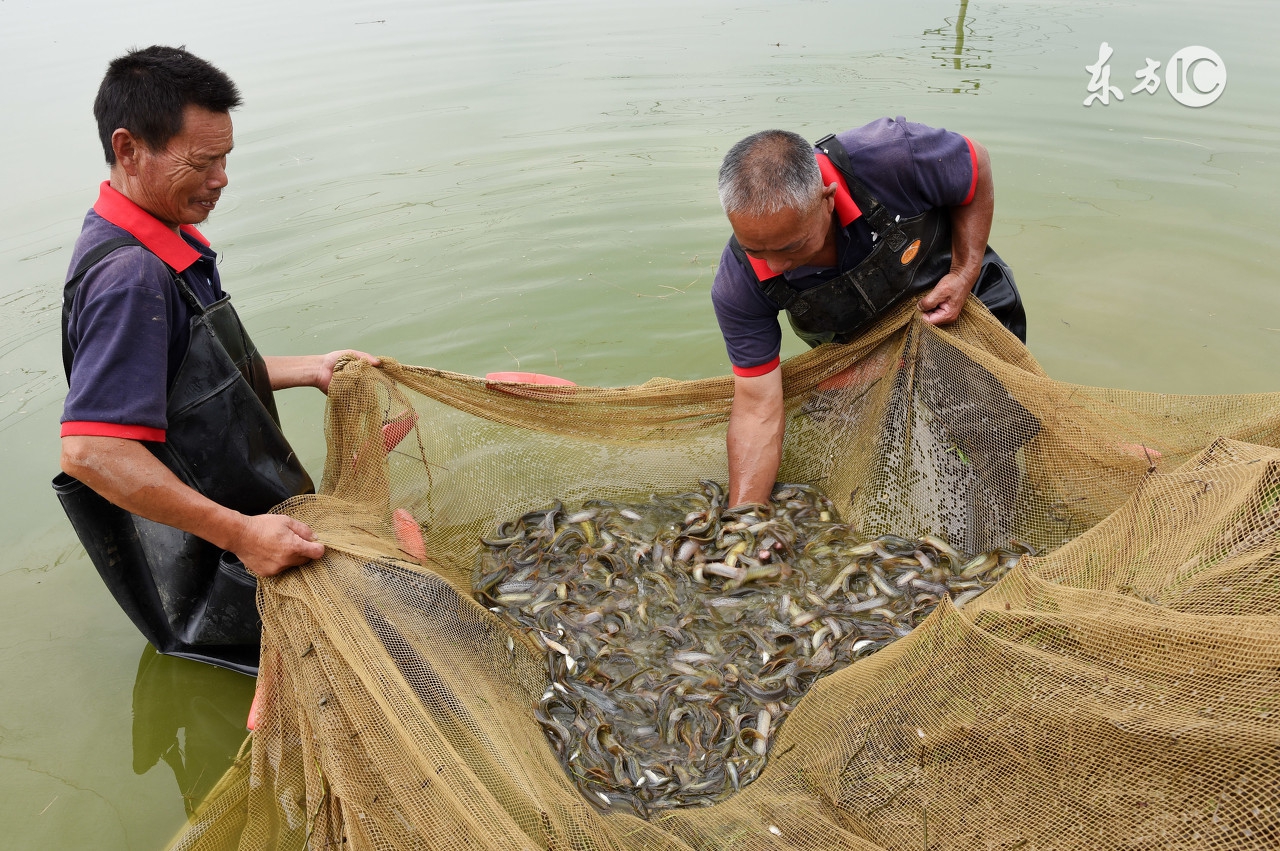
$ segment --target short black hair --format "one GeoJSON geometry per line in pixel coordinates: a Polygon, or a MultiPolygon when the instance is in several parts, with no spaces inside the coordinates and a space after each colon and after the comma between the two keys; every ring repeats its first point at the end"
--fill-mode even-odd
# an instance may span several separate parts
{"type": "Polygon", "coordinates": [[[241,96],[233,81],[219,69],[187,51],[184,46],[172,47],[155,45],[143,49],[134,49],[111,62],[96,96],[93,109],[107,164],[115,165],[115,157],[110,138],[117,128],[125,128],[153,151],[162,150],[172,138],[182,131],[185,106],[192,105],[223,114],[241,105],[241,96]]]}

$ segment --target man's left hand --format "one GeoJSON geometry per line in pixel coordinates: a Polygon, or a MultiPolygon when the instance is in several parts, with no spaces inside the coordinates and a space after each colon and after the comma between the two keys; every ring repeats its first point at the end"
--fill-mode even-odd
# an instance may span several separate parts
{"type": "Polygon", "coordinates": [[[936,326],[950,324],[956,321],[972,288],[972,284],[959,274],[952,272],[941,278],[937,284],[919,300],[918,305],[924,317],[925,321],[936,326]]]}
{"type": "Polygon", "coordinates": [[[346,358],[353,358],[365,361],[375,367],[380,364],[380,360],[376,357],[366,353],[354,350],[339,350],[323,355],[321,361],[315,386],[327,395],[329,385],[332,379],[334,369],[339,360],[346,358]]]}
{"type": "Polygon", "coordinates": [[[349,357],[364,361],[374,366],[380,365],[380,360],[376,357],[363,352],[348,349],[336,351],[323,355],[285,356],[268,356],[264,357],[273,391],[296,387],[314,387],[327,394],[333,375],[336,364],[341,360],[349,357]]]}

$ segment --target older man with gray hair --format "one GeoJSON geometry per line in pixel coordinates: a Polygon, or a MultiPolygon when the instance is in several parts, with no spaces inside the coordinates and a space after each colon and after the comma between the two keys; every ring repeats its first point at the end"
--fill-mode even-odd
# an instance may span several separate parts
{"type": "Polygon", "coordinates": [[[914,294],[925,320],[938,326],[954,322],[971,292],[1013,333],[1025,343],[1025,314],[1010,269],[987,244],[994,208],[994,187],[987,149],[961,135],[899,119],[884,119],[819,140],[816,147],[794,133],[772,129],[748,136],[730,148],[719,173],[719,194],[734,234],[724,250],[712,290],[713,303],[735,376],[735,393],[728,434],[731,505],[767,502],[780,464],[785,418],[779,356],[782,336],[777,314],[784,309],[795,332],[810,345],[849,342],[887,312],[914,294]]]}

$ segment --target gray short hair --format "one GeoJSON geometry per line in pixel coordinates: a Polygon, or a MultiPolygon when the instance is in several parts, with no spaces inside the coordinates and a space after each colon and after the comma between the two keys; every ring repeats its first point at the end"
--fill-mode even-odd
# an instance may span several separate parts
{"type": "Polygon", "coordinates": [[[718,186],[719,197],[726,214],[767,215],[786,209],[804,210],[815,201],[823,187],[822,176],[816,162],[813,145],[797,134],[781,130],[767,130],[753,134],[736,143],[727,153],[719,171],[718,186]]]}

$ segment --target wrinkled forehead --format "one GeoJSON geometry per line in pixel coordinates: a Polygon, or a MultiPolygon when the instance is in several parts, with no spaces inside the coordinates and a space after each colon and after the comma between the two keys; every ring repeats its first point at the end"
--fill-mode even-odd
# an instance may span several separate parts
{"type": "Polygon", "coordinates": [[[179,134],[170,140],[169,148],[220,156],[229,153],[234,145],[233,123],[230,114],[226,112],[214,112],[195,105],[187,105],[183,112],[183,125],[179,134]]]}
{"type": "Polygon", "coordinates": [[[814,202],[801,210],[785,207],[772,213],[757,215],[739,213],[728,216],[733,231],[743,249],[750,252],[781,252],[798,249],[826,227],[829,217],[822,204],[814,202]]]}

